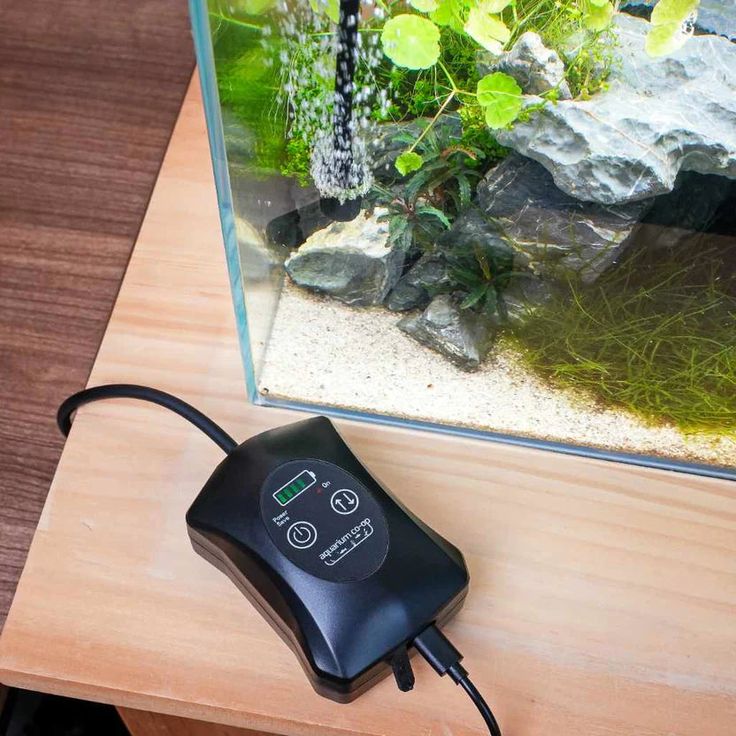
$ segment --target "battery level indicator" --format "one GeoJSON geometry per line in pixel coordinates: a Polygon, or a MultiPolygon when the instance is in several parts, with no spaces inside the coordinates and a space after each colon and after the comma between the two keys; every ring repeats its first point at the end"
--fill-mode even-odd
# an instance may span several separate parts
{"type": "Polygon", "coordinates": [[[308,470],[303,470],[297,475],[275,492],[273,496],[281,506],[285,506],[300,494],[316,483],[316,477],[314,473],[308,470]]]}

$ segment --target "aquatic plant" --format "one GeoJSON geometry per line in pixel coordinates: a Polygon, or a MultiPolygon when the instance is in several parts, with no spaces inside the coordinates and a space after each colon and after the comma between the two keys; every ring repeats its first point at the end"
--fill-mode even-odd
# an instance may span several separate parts
{"type": "Polygon", "coordinates": [[[446,254],[448,262],[448,286],[443,290],[451,292],[461,292],[466,294],[460,303],[461,310],[474,309],[488,317],[496,315],[502,293],[513,276],[513,258],[509,253],[499,249],[487,241],[481,241],[468,246],[449,249],[446,254]]]}
{"type": "Polygon", "coordinates": [[[699,241],[669,250],[635,249],[613,270],[588,287],[574,281],[547,305],[534,311],[514,334],[530,367],[557,384],[574,388],[607,405],[619,405],[651,423],[669,422],[684,431],[736,435],[736,272],[733,245],[713,244],[706,247],[699,241]]]}
{"type": "MultiPolygon", "coordinates": [[[[427,127],[432,127],[444,111],[457,110],[466,118],[472,116],[463,111],[480,111],[488,128],[492,130],[509,126],[523,113],[526,117],[534,112],[534,106],[525,109],[523,91],[515,79],[505,72],[497,71],[480,78],[477,72],[477,57],[480,52],[498,55],[511,46],[524,31],[536,31],[552,48],[559,49],[570,60],[568,64],[569,85],[574,95],[585,96],[595,93],[603,84],[612,65],[611,40],[608,31],[615,5],[609,0],[421,0],[410,5],[416,12],[406,12],[406,8],[386,21],[381,30],[382,50],[400,72],[388,75],[404,90],[406,113],[434,114],[427,127]],[[575,43],[569,41],[577,36],[575,43]]],[[[406,156],[397,159],[397,166],[405,169],[408,160],[413,168],[420,168],[422,161],[415,142],[407,147],[406,156]]],[[[551,89],[542,96],[552,102],[558,97],[557,89],[551,89]]]]}
{"type": "Polygon", "coordinates": [[[433,249],[439,234],[450,226],[455,217],[470,205],[475,186],[491,163],[484,150],[460,138],[452,137],[450,129],[426,127],[418,139],[407,133],[399,133],[392,142],[415,143],[416,152],[404,152],[397,158],[396,169],[404,177],[388,186],[374,185],[370,198],[373,204],[387,209],[389,214],[383,217],[389,221],[389,242],[407,251],[417,249],[421,251],[433,249]]]}
{"type": "Polygon", "coordinates": [[[439,235],[450,226],[450,221],[444,212],[416,196],[411,196],[404,192],[394,192],[380,185],[374,185],[370,196],[375,205],[385,210],[378,219],[389,224],[388,246],[407,252],[416,249],[422,250],[431,248],[439,235]]]}
{"type": "MultiPolygon", "coordinates": [[[[272,47],[263,43],[268,33],[268,25],[264,19],[254,23],[237,14],[237,8],[226,11],[213,1],[210,5],[210,20],[213,28],[215,64],[220,102],[223,108],[228,111],[232,121],[240,127],[238,148],[247,143],[249,150],[249,169],[253,172],[271,173],[278,169],[284,154],[286,122],[283,116],[273,114],[273,106],[279,81],[272,47]]],[[[231,150],[231,164],[237,158],[235,151],[231,150]]],[[[251,8],[255,0],[247,0],[245,7],[251,8]]]]}

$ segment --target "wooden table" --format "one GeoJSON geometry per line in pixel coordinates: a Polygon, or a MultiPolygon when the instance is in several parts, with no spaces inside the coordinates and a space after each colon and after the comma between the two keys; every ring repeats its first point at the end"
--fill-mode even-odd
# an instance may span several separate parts
{"type": "MultiPolygon", "coordinates": [[[[448,628],[472,675],[493,706],[508,736],[732,736],[736,730],[736,485],[726,482],[447,436],[342,421],[340,429],[366,462],[406,504],[464,550],[472,574],[467,605],[448,628]]],[[[81,409],[59,465],[0,644],[0,680],[8,684],[114,703],[121,708],[135,733],[216,733],[209,727],[128,710],[149,711],[294,736],[482,734],[484,727],[462,692],[416,661],[416,690],[402,695],[389,678],[349,706],[336,705],[313,694],[292,654],[227,579],[191,552],[183,513],[222,455],[212,443],[173,414],[148,405],[120,400],[81,409]]],[[[248,405],[235,331],[197,80],[187,97],[89,384],[121,380],[154,385],[183,396],[240,438],[291,420],[294,413],[248,405]]]]}

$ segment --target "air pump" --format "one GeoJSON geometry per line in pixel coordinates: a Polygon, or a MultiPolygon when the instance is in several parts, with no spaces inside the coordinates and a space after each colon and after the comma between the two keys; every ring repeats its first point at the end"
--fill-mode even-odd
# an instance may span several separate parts
{"type": "Polygon", "coordinates": [[[313,688],[324,697],[347,704],[392,672],[401,691],[411,690],[415,683],[409,655],[417,650],[441,676],[446,674],[466,691],[482,715],[492,736],[502,734],[492,713],[461,664],[462,656],[439,629],[461,608],[468,591],[469,575],[461,552],[401,504],[362,464],[327,417],[315,417],[269,430],[238,444],[217,424],[183,400],[154,388],[127,384],[113,384],[87,389],[69,397],[58,409],[57,422],[65,437],[70,432],[73,413],[82,405],[103,399],[132,398],[159,404],[181,415],[209,436],[226,454],[186,513],[186,528],[195,552],[228,576],[295,654],[313,688]]]}

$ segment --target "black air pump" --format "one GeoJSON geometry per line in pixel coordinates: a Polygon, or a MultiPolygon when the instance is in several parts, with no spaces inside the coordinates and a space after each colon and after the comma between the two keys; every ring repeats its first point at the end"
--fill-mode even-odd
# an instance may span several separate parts
{"type": "Polygon", "coordinates": [[[492,736],[501,736],[495,718],[460,663],[462,657],[438,628],[460,609],[468,590],[469,574],[460,551],[400,504],[366,469],[326,417],[311,418],[258,434],[238,445],[224,430],[192,406],[163,391],[135,385],[118,384],[91,388],[71,396],[59,408],[57,419],[61,431],[68,436],[73,412],[86,403],[107,398],[134,398],[153,402],[175,411],[207,434],[227,453],[186,513],[187,529],[195,552],[226,574],[267,620],[295,654],[316,692],[341,703],[350,702],[392,671],[401,690],[411,690],[415,682],[408,655],[416,649],[441,676],[447,674],[466,690],[483,716],[492,736]]]}

